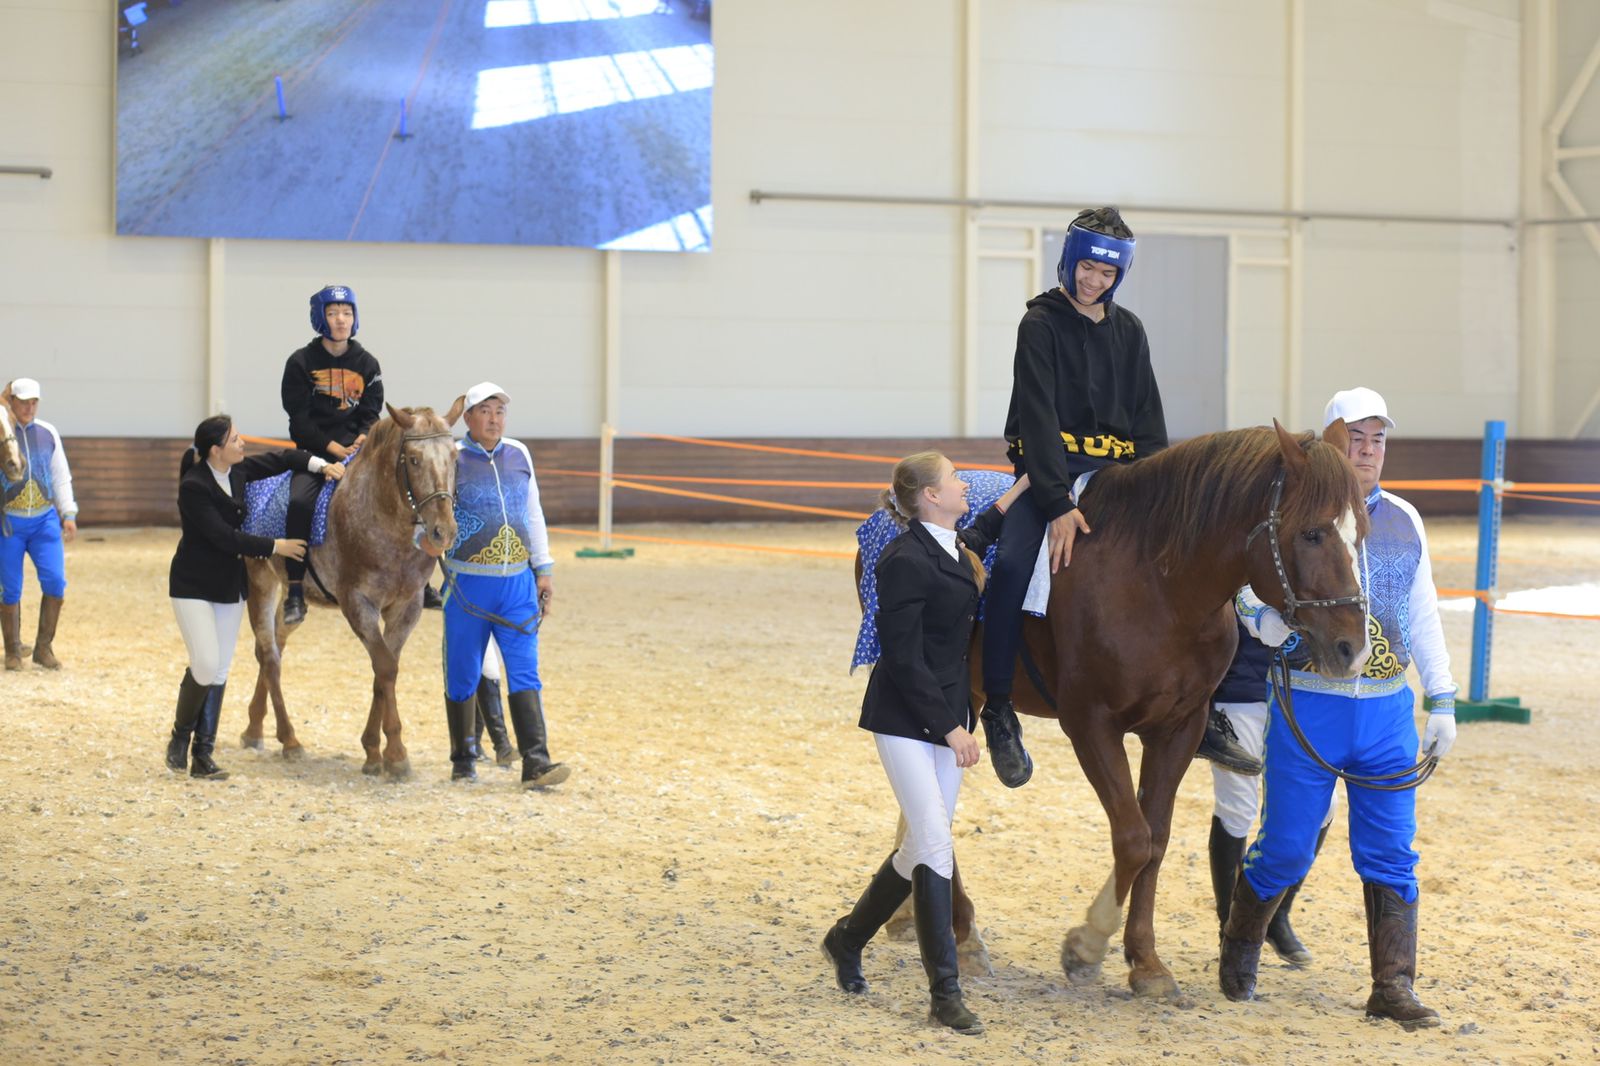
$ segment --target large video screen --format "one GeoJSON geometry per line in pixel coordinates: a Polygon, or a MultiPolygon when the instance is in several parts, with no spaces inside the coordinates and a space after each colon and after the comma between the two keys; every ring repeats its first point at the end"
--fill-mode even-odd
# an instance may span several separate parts
{"type": "Polygon", "coordinates": [[[712,0],[114,0],[118,39],[116,131],[116,228],[125,235],[393,242],[491,243],[706,252],[711,247],[712,0]]]}

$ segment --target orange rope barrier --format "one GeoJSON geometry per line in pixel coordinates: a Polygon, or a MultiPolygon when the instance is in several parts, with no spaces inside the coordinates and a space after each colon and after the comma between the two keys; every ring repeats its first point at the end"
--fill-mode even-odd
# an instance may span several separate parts
{"type": "Polygon", "coordinates": [[[1444,597],[1461,597],[1474,599],[1484,603],[1494,614],[1499,614],[1566,619],[1593,620],[1600,621],[1600,614],[1578,614],[1524,610],[1499,607],[1493,603],[1488,593],[1481,590],[1468,589],[1436,588],[1437,595],[1444,597]]]}
{"type": "MultiPolygon", "coordinates": [[[[772,479],[752,479],[705,477],[695,477],[632,473],[613,473],[612,478],[640,481],[658,481],[680,483],[778,487],[785,486],[797,487],[882,490],[889,484],[885,481],[863,482],[833,481],[796,481],[772,479]]],[[[600,471],[584,471],[541,467],[538,472],[541,476],[547,474],[566,476],[597,478],[601,476],[600,471]]]]}
{"type": "Polygon", "coordinates": [[[277,447],[290,448],[296,447],[293,441],[247,435],[241,433],[240,436],[243,441],[254,444],[277,447]]]}
{"type": "Polygon", "coordinates": [[[1593,506],[1600,506],[1600,500],[1594,500],[1578,498],[1508,491],[1501,494],[1506,498],[1510,498],[1534,500],[1593,506]]]}
{"type": "MultiPolygon", "coordinates": [[[[852,552],[780,547],[737,543],[661,537],[633,534],[624,534],[613,532],[611,538],[661,544],[704,547],[830,558],[853,559],[856,553],[852,552]]],[[[573,536],[592,537],[601,535],[599,530],[587,530],[548,526],[548,532],[573,536]]]]}
{"type": "Polygon", "coordinates": [[[862,513],[753,499],[749,498],[697,492],[616,480],[614,486],[640,491],[736,504],[759,508],[824,516],[864,520],[870,517],[870,513],[862,513]]]}
{"type": "MultiPolygon", "coordinates": [[[[866,462],[897,463],[901,457],[885,456],[803,449],[661,434],[637,433],[624,436],[645,439],[650,439],[687,444],[771,453],[866,462]]],[[[959,464],[960,469],[969,469],[1011,472],[1012,468],[1008,466],[991,465],[959,464]]]]}

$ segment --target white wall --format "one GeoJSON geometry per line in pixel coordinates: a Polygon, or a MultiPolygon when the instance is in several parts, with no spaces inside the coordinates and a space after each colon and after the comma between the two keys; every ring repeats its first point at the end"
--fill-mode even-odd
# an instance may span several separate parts
{"type": "MultiPolygon", "coordinates": [[[[1560,435],[1573,434],[1587,409],[1581,435],[1590,438],[1600,437],[1600,409],[1590,408],[1600,390],[1600,359],[1596,339],[1600,334],[1600,254],[1575,226],[1559,229],[1555,252],[1556,285],[1554,375],[1560,385],[1552,399],[1555,428],[1560,435]]],[[[1586,0],[1563,0],[1557,5],[1556,70],[1555,89],[1558,100],[1564,97],[1592,50],[1600,44],[1600,6],[1586,0]]],[[[1580,99],[1562,139],[1566,146],[1600,145],[1600,84],[1597,80],[1580,99]]],[[[1589,215],[1600,215],[1600,158],[1563,162],[1561,172],[1589,215]]],[[[1567,214],[1559,208],[1552,214],[1567,214]]]]}
{"type": "MultiPolygon", "coordinates": [[[[749,203],[750,188],[945,197],[961,194],[961,0],[729,0],[716,6],[717,82],[714,99],[714,250],[709,256],[623,255],[622,427],[626,430],[749,435],[946,435],[958,429],[963,221],[954,208],[749,203]]],[[[43,415],[69,434],[183,435],[206,410],[207,243],[111,236],[111,5],[100,0],[0,0],[0,163],[51,165],[53,180],[0,176],[0,331],[7,375],[34,374],[47,386],[43,415]]],[[[1285,205],[1287,0],[982,0],[979,187],[989,197],[1277,209],[1285,205]]],[[[362,337],[382,359],[391,399],[439,405],[472,381],[492,376],[521,400],[516,431],[529,435],[593,436],[599,413],[603,256],[586,250],[230,241],[223,250],[224,402],[251,432],[283,432],[276,389],[283,358],[309,337],[305,297],[327,281],[353,285],[361,299],[362,337]]],[[[1306,202],[1309,208],[1511,216],[1517,211],[1518,41],[1517,0],[1306,0],[1306,202]]],[[[1306,226],[1303,412],[1319,412],[1328,391],[1360,381],[1386,389],[1408,433],[1473,436],[1487,416],[1516,418],[1516,265],[1508,231],[1312,222],[1306,226]]],[[[1284,277],[1272,267],[1242,270],[1235,284],[1233,423],[1258,423],[1282,410],[1284,277]]],[[[978,273],[983,432],[996,434],[1028,268],[986,262],[978,273]]],[[[1182,229],[1184,217],[1131,214],[1136,231],[1182,229]]],[[[1244,243],[1246,255],[1282,256],[1285,241],[1275,236],[1244,243]]]]}

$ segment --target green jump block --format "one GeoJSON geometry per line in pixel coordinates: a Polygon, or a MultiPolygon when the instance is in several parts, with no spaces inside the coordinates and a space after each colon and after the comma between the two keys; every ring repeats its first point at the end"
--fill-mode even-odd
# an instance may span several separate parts
{"type": "Polygon", "coordinates": [[[1531,709],[1523,707],[1519,697],[1502,697],[1479,701],[1457,699],[1456,704],[1456,715],[1458,722],[1499,721],[1521,724],[1531,724],[1531,709]]]}
{"type": "Polygon", "coordinates": [[[601,550],[593,548],[584,548],[577,550],[575,554],[577,558],[632,558],[635,554],[635,549],[630,547],[601,550]]]}

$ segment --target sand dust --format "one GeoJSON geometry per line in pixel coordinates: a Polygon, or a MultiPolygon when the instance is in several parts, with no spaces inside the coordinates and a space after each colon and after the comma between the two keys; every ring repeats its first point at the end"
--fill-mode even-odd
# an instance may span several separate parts
{"type": "MultiPolygon", "coordinates": [[[[450,785],[439,666],[439,614],[429,611],[408,646],[399,690],[415,777],[399,785],[359,774],[370,676],[363,651],[335,612],[316,610],[291,646],[284,680],[307,759],[253,754],[236,748],[255,663],[241,640],[218,749],[231,781],[205,784],[166,773],[161,756],[184,659],[165,593],[174,530],[87,531],[69,551],[70,594],[57,649],[67,669],[0,675],[0,1060],[6,1063],[787,1062],[1550,1062],[1600,1059],[1595,949],[1600,940],[1600,799],[1599,622],[1501,618],[1492,693],[1520,695],[1534,710],[1533,726],[1465,725],[1455,752],[1421,794],[1422,997],[1444,1014],[1444,1029],[1414,1034],[1361,1019],[1368,978],[1361,894],[1340,820],[1294,911],[1316,965],[1304,972],[1264,963],[1258,1004],[1228,1004],[1215,986],[1215,927],[1205,853],[1211,786],[1203,765],[1184,779],[1157,907],[1157,942],[1194,1008],[1131,1000],[1116,939],[1101,983],[1072,987],[1058,968],[1059,945],[1109,871],[1105,819],[1058,730],[1036,721],[1028,734],[1038,769],[1029,787],[1008,793],[982,763],[967,781],[956,826],[957,847],[995,963],[994,977],[966,981],[968,1001],[990,1030],[975,1040],[927,1026],[924,981],[914,944],[880,939],[866,953],[871,994],[851,999],[836,991],[816,945],[890,848],[895,807],[867,736],[853,727],[865,678],[846,674],[857,614],[846,560],[644,545],[632,560],[574,560],[578,539],[558,537],[557,601],[542,642],[553,751],[577,772],[549,794],[521,794],[512,772],[486,768],[477,786],[450,785]]],[[[1501,588],[1593,581],[1600,570],[1600,525],[1523,520],[1507,531],[1501,588]]],[[[636,533],[851,550],[849,524],[642,528],[636,533]]],[[[1440,586],[1471,585],[1472,526],[1458,521],[1431,525],[1440,586]]],[[[1470,615],[1444,616],[1458,679],[1465,685],[1470,615]]],[[[24,635],[31,636],[36,593],[30,578],[24,635]]]]}

